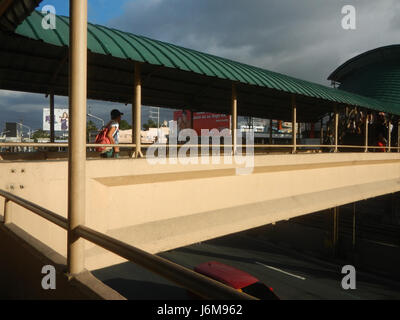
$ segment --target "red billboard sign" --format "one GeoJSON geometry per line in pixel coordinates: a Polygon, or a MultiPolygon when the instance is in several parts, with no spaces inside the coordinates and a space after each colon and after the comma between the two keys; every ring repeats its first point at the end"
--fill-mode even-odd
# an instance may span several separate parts
{"type": "Polygon", "coordinates": [[[193,113],[193,125],[191,124],[192,116],[190,111],[175,111],[174,114],[174,119],[177,123],[178,131],[185,129],[194,129],[200,137],[202,129],[210,130],[216,129],[221,132],[226,129],[230,129],[230,116],[228,115],[219,114],[204,112],[197,112],[193,113]]]}

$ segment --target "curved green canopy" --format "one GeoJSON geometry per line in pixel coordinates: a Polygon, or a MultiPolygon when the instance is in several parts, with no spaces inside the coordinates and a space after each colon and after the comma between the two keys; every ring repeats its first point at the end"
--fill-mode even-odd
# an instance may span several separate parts
{"type": "MultiPolygon", "coordinates": [[[[92,79],[94,84],[89,88],[92,98],[112,101],[129,102],[131,92],[127,92],[133,80],[133,61],[143,62],[144,89],[145,93],[144,99],[146,104],[181,108],[185,106],[194,109],[208,109],[213,111],[229,111],[230,82],[238,83],[241,106],[238,113],[244,115],[250,113],[255,116],[282,116],[281,119],[290,118],[290,95],[296,94],[300,110],[304,105],[304,118],[316,118],[328,110],[332,110],[333,104],[356,106],[400,115],[400,108],[394,105],[288,76],[249,65],[141,36],[107,27],[93,24],[88,25],[89,73],[89,83],[92,79]],[[115,85],[115,96],[110,92],[115,85]],[[162,98],[172,101],[163,103],[162,98]],[[217,105],[224,105],[218,110],[217,105]]],[[[56,60],[68,60],[66,54],[69,41],[69,17],[57,16],[55,30],[42,28],[43,15],[35,10],[14,32],[21,38],[12,40],[21,43],[26,39],[33,40],[32,46],[31,55],[38,53],[38,60],[51,59],[51,66],[57,66],[56,60]]],[[[58,63],[58,72],[53,74],[53,83],[48,79],[49,84],[55,92],[63,90],[56,88],[62,83],[66,84],[68,72],[65,65],[58,63]]],[[[49,75],[54,72],[53,68],[48,70],[49,75]]],[[[16,45],[12,49],[22,49],[16,45]]],[[[10,49],[0,47],[0,51],[10,49]]]]}

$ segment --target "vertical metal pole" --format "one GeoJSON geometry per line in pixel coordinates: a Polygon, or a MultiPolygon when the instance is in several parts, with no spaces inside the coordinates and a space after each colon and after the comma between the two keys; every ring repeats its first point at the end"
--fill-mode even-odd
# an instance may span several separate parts
{"type": "Polygon", "coordinates": [[[141,119],[142,95],[141,88],[142,90],[141,79],[141,66],[139,62],[135,62],[134,81],[134,92],[133,113],[132,111],[133,117],[133,124],[134,122],[133,131],[134,129],[133,136],[134,142],[136,145],[136,149],[134,155],[135,158],[140,158],[144,156],[141,150],[141,119]]]}
{"type": "Polygon", "coordinates": [[[273,143],[273,121],[274,120],[270,119],[269,135],[269,144],[272,145],[273,143]]]}
{"type": "Polygon", "coordinates": [[[67,255],[68,271],[70,275],[81,273],[84,269],[84,241],[74,233],[74,229],[80,225],[85,225],[85,214],[86,206],[85,202],[86,194],[85,190],[86,180],[86,138],[87,68],[87,0],[70,0],[70,82],[69,86],[70,90],[69,104],[70,118],[69,157],[68,186],[68,238],[67,255]]]}
{"type": "Polygon", "coordinates": [[[53,143],[54,143],[55,139],[55,123],[54,118],[55,114],[54,107],[54,93],[51,93],[50,96],[50,133],[50,142],[53,143]]]}
{"type": "Polygon", "coordinates": [[[233,82],[232,87],[232,104],[231,108],[232,124],[232,134],[233,150],[233,154],[235,155],[237,151],[237,89],[235,84],[233,82]]]}
{"type": "Polygon", "coordinates": [[[390,120],[388,123],[388,151],[386,152],[391,152],[392,141],[391,136],[391,129],[392,123],[390,120]]]}
{"type": "Polygon", "coordinates": [[[398,141],[397,146],[398,150],[397,150],[400,154],[400,120],[398,120],[398,141]]]}
{"type": "Polygon", "coordinates": [[[291,100],[292,106],[292,141],[293,147],[292,152],[294,155],[297,151],[297,114],[296,99],[294,95],[292,95],[292,102],[291,100]]]}
{"type": "Polygon", "coordinates": [[[4,224],[8,224],[12,222],[11,213],[11,208],[12,202],[7,199],[5,199],[4,206],[4,224]]]}
{"type": "Polygon", "coordinates": [[[369,118],[368,114],[366,114],[365,125],[365,151],[366,153],[369,152],[369,118]]]}
{"type": "Polygon", "coordinates": [[[335,147],[334,152],[336,153],[338,152],[338,148],[339,132],[339,115],[337,106],[335,106],[335,124],[334,122],[335,130],[335,147]]]}
{"type": "Polygon", "coordinates": [[[338,248],[337,247],[338,243],[339,227],[339,208],[337,207],[336,206],[333,210],[333,254],[336,258],[338,252],[338,248]]]}
{"type": "Polygon", "coordinates": [[[352,240],[353,247],[353,251],[355,250],[356,242],[356,203],[353,203],[353,242],[352,240]]]}
{"type": "Polygon", "coordinates": [[[321,128],[320,133],[320,144],[323,145],[324,143],[324,132],[323,123],[323,119],[321,119],[321,125],[320,123],[321,128]]]}

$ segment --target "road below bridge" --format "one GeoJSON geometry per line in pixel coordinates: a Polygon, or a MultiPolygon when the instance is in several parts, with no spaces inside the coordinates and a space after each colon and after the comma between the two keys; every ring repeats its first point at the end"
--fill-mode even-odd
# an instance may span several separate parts
{"type": "MultiPolygon", "coordinates": [[[[214,240],[181,248],[160,254],[161,256],[186,267],[191,268],[206,261],[218,261],[235,267],[245,271],[255,276],[272,288],[281,299],[299,299],[303,300],[316,299],[343,299],[347,300],[370,299],[400,299],[400,284],[393,281],[365,273],[357,272],[357,290],[344,291],[341,287],[342,276],[341,271],[343,265],[328,263],[284,249],[244,234],[238,234],[214,240]]],[[[133,300],[140,299],[189,299],[186,291],[159,277],[130,263],[125,263],[93,272],[97,277],[126,297],[133,300]]]]}

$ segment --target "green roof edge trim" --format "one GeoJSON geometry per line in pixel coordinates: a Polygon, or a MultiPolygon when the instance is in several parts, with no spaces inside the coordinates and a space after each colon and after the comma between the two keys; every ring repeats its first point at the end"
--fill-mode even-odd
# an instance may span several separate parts
{"type": "MultiPolygon", "coordinates": [[[[349,105],[400,115],[400,106],[321,85],[239,62],[175,45],[107,27],[89,23],[88,42],[88,48],[91,52],[103,55],[110,55],[116,58],[131,60],[169,68],[174,68],[189,72],[232,81],[249,85],[257,86],[334,102],[341,104],[349,105]]],[[[61,47],[68,43],[69,35],[66,27],[69,23],[69,17],[57,16],[57,30],[43,30],[42,25],[43,14],[35,10],[14,32],[18,35],[61,47]],[[58,29],[58,24],[64,25],[58,29]]]]}

